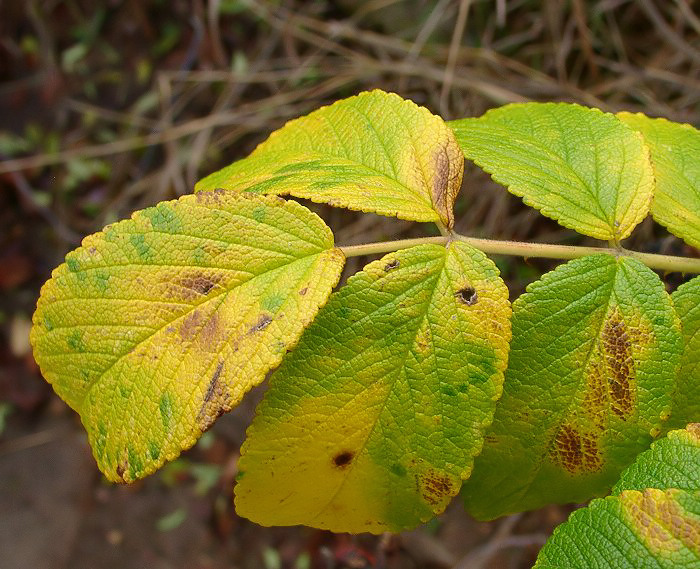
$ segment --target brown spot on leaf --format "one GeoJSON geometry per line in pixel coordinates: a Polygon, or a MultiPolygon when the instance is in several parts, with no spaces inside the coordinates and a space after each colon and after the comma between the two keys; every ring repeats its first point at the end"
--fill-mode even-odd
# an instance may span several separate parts
{"type": "Polygon", "coordinates": [[[301,289],[298,294],[301,296],[305,296],[308,291],[308,287],[305,287],[301,289]]]}
{"type": "Polygon", "coordinates": [[[249,330],[248,335],[253,334],[261,331],[265,329],[272,321],[272,317],[267,314],[261,314],[258,320],[249,330]]]}
{"type": "Polygon", "coordinates": [[[179,330],[182,341],[185,342],[192,340],[194,338],[201,323],[202,315],[199,310],[194,310],[193,312],[184,318],[179,330]]]}
{"type": "Polygon", "coordinates": [[[218,417],[231,409],[231,398],[226,385],[221,380],[222,373],[224,368],[224,362],[220,360],[210,380],[201,405],[200,410],[197,416],[197,422],[202,432],[208,430],[218,417]]]}
{"type": "Polygon", "coordinates": [[[677,490],[665,490],[647,488],[643,492],[633,491],[626,491],[621,494],[622,504],[628,518],[632,522],[633,530],[653,553],[660,554],[679,551],[679,540],[684,546],[692,551],[697,549],[700,544],[700,524],[695,516],[685,510],[675,499],[677,490]]]}
{"type": "Polygon", "coordinates": [[[478,302],[478,295],[475,289],[471,286],[467,286],[459,290],[455,293],[455,296],[459,301],[468,306],[472,306],[478,302]]]}
{"type": "Polygon", "coordinates": [[[337,454],[333,458],[333,464],[338,468],[344,468],[348,466],[352,461],[355,455],[353,451],[344,450],[337,454]]]}
{"type": "Polygon", "coordinates": [[[627,419],[632,412],[633,404],[633,397],[630,384],[634,379],[634,364],[631,347],[631,343],[625,322],[621,319],[617,308],[605,323],[602,334],[602,349],[607,371],[611,410],[622,419],[627,419]]]}
{"type": "Polygon", "coordinates": [[[452,227],[454,223],[454,219],[452,209],[452,198],[449,194],[450,168],[450,163],[446,146],[441,146],[436,152],[433,157],[433,163],[434,171],[432,193],[432,201],[434,206],[448,229],[452,227]]]}
{"type": "Polygon", "coordinates": [[[165,288],[164,292],[167,298],[179,301],[190,302],[195,301],[209,294],[221,281],[223,277],[219,272],[202,267],[201,269],[195,269],[184,272],[180,270],[173,274],[163,282],[165,288]]]}
{"type": "Polygon", "coordinates": [[[213,344],[217,336],[219,329],[219,316],[217,312],[214,311],[203,326],[198,337],[198,341],[206,346],[209,346],[213,344]]]}
{"type": "Polygon", "coordinates": [[[554,440],[550,454],[553,461],[559,464],[566,470],[572,474],[576,474],[580,472],[593,472],[599,470],[602,464],[597,441],[590,433],[581,433],[569,425],[563,425],[559,430],[554,440]]]}
{"type": "Polygon", "coordinates": [[[128,460],[125,456],[125,458],[117,464],[116,470],[116,474],[120,481],[124,483],[126,482],[124,475],[129,467],[128,460]]]}
{"type": "Polygon", "coordinates": [[[427,471],[417,476],[418,486],[420,494],[427,503],[434,507],[444,503],[457,493],[458,487],[454,480],[448,475],[435,469],[428,469],[427,471]]]}
{"type": "Polygon", "coordinates": [[[397,259],[395,259],[390,261],[385,265],[384,270],[386,272],[388,272],[397,268],[400,266],[400,261],[397,259]]]}
{"type": "Polygon", "coordinates": [[[207,295],[221,280],[221,275],[216,273],[208,273],[204,270],[200,271],[194,271],[188,274],[180,276],[174,281],[173,286],[168,287],[168,291],[172,297],[187,301],[191,301],[207,295]]]}

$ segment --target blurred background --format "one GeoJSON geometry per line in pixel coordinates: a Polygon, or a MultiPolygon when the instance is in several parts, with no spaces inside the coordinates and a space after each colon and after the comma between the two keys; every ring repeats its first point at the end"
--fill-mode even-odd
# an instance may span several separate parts
{"type": "MultiPolygon", "coordinates": [[[[446,513],[420,529],[397,536],[347,536],[303,528],[261,528],[234,515],[231,498],[238,450],[261,389],[204,435],[196,447],[149,478],[130,487],[107,485],[95,467],[79,419],[55,395],[39,374],[28,343],[30,321],[41,284],[82,237],[139,209],[192,191],[195,180],[245,155],[285,121],[362,90],[377,88],[397,92],[447,119],[479,115],[492,106],[527,100],[576,102],[610,111],[626,109],[698,125],[700,114],[700,3],[696,0],[411,0],[333,1],[165,0],[0,0],[0,567],[44,569],[395,568],[530,568],[542,543],[575,506],[549,508],[484,524],[471,520],[456,499],[446,513]]],[[[468,165],[463,189],[456,204],[457,230],[467,235],[554,243],[596,244],[547,220],[468,165]]],[[[435,233],[431,226],[313,205],[335,232],[337,244],[351,244],[435,233]]],[[[639,250],[699,256],[650,220],[644,221],[625,245],[639,250]]],[[[553,263],[499,257],[497,262],[515,298],[553,263]]],[[[359,270],[370,258],[350,258],[345,275],[359,270]]],[[[669,291],[680,282],[677,275],[664,275],[669,291]]]]}

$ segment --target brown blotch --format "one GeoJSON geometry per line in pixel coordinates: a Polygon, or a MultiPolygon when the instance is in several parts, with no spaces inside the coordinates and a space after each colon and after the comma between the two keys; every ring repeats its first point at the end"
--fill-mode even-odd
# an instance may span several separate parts
{"type": "Polygon", "coordinates": [[[582,472],[593,472],[599,470],[602,464],[596,439],[590,434],[579,433],[571,425],[563,425],[555,437],[550,453],[551,459],[573,475],[582,472]]]}
{"type": "Polygon", "coordinates": [[[336,467],[340,468],[344,468],[348,466],[352,461],[355,455],[355,453],[351,451],[342,451],[333,457],[333,463],[336,467]]]}
{"type": "Polygon", "coordinates": [[[220,360],[209,382],[209,385],[203,399],[197,418],[197,422],[202,432],[208,430],[218,417],[231,409],[231,399],[225,384],[220,381],[224,367],[224,362],[220,360]]]}
{"type": "Polygon", "coordinates": [[[118,478],[119,478],[121,482],[126,482],[125,477],[124,479],[124,474],[128,469],[128,460],[125,458],[122,462],[118,463],[116,467],[116,474],[118,478]]]}
{"type": "Polygon", "coordinates": [[[170,281],[166,283],[166,294],[171,298],[188,302],[195,300],[207,295],[215,286],[221,282],[222,276],[214,272],[207,272],[206,269],[202,269],[178,275],[170,281]]]}
{"type": "Polygon", "coordinates": [[[219,316],[217,312],[214,312],[209,318],[202,328],[197,340],[207,346],[213,344],[217,336],[219,329],[219,316]]]}
{"type": "Polygon", "coordinates": [[[390,261],[385,265],[384,270],[386,272],[388,272],[399,267],[401,265],[400,264],[399,260],[395,259],[390,261]]]}
{"type": "Polygon", "coordinates": [[[272,321],[272,317],[267,314],[261,314],[257,322],[249,329],[248,333],[249,335],[264,330],[272,321]]]}
{"type": "Polygon", "coordinates": [[[446,225],[449,230],[454,226],[454,218],[452,210],[452,201],[454,197],[450,191],[450,161],[447,149],[443,144],[435,153],[433,157],[434,174],[432,192],[432,201],[435,208],[446,225]]]}
{"type": "Polygon", "coordinates": [[[189,341],[193,339],[200,325],[203,316],[199,310],[195,310],[184,319],[179,329],[181,339],[184,341],[189,341]]]}
{"type": "Polygon", "coordinates": [[[305,296],[308,291],[308,287],[305,287],[301,289],[298,294],[301,296],[305,296]]]}
{"type": "Polygon", "coordinates": [[[630,416],[633,406],[633,395],[631,389],[630,382],[634,380],[634,364],[631,347],[631,342],[625,323],[620,317],[619,313],[616,309],[605,324],[602,334],[602,344],[604,359],[607,369],[608,388],[610,396],[611,408],[614,413],[624,420],[630,416]]]}
{"type": "Polygon", "coordinates": [[[475,289],[471,286],[467,286],[459,290],[455,293],[455,296],[459,301],[468,306],[472,306],[478,302],[478,295],[475,289]]]}
{"type": "Polygon", "coordinates": [[[436,506],[445,502],[446,499],[452,497],[458,492],[454,481],[450,476],[434,469],[429,469],[424,473],[417,476],[419,490],[424,500],[432,506],[436,506]]]}

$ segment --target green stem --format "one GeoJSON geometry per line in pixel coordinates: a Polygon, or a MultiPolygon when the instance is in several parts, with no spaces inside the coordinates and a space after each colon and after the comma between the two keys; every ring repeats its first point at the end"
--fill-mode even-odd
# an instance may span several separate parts
{"type": "Polygon", "coordinates": [[[620,248],[572,246],[483,239],[469,237],[458,234],[447,236],[416,238],[340,247],[346,257],[386,253],[423,244],[446,244],[450,239],[464,242],[488,254],[509,255],[521,256],[527,258],[546,258],[570,260],[588,255],[600,253],[618,256],[626,256],[636,259],[651,268],[667,272],[700,273],[700,259],[638,252],[620,248]]]}

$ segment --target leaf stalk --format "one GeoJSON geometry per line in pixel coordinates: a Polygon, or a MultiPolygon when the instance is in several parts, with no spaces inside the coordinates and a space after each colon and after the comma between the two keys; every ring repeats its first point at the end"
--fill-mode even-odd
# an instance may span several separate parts
{"type": "Polygon", "coordinates": [[[486,239],[470,237],[455,233],[448,236],[414,238],[339,247],[346,257],[386,253],[423,244],[446,244],[451,240],[462,241],[487,254],[519,256],[526,258],[546,258],[568,260],[579,258],[588,255],[601,253],[616,256],[626,256],[636,259],[650,268],[666,272],[675,272],[700,274],[700,258],[694,258],[639,252],[617,247],[597,247],[575,246],[486,239]]]}

